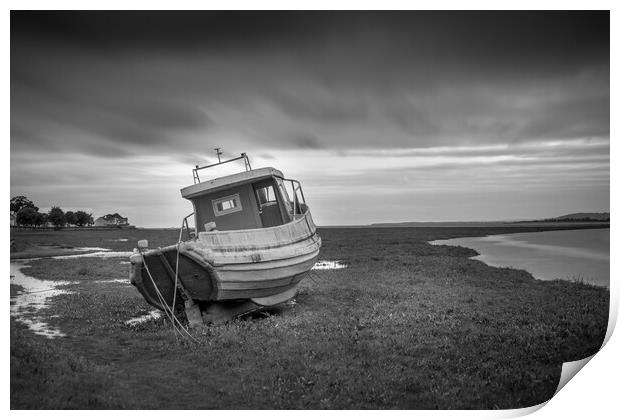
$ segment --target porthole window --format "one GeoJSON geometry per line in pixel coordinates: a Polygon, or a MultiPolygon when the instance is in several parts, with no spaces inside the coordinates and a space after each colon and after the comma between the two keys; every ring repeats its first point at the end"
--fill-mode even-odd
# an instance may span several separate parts
{"type": "Polygon", "coordinates": [[[212,200],[213,208],[215,216],[220,216],[240,211],[242,211],[242,206],[240,200],[239,194],[235,194],[233,195],[224,197],[214,200],[212,200]]]}

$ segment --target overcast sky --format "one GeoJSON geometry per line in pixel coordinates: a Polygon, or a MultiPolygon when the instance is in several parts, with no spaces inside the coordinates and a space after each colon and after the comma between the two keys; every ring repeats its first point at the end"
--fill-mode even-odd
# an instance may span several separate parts
{"type": "Polygon", "coordinates": [[[247,151],[254,167],[273,166],[301,182],[317,225],[332,225],[406,221],[492,220],[543,218],[577,211],[609,211],[609,12],[465,12],[331,13],[121,12],[11,12],[11,195],[26,195],[42,208],[87,209],[96,217],[116,211],[127,217],[133,225],[148,227],[175,226],[193,209],[178,190],[192,183],[192,166],[214,162],[214,147],[222,147],[227,158],[247,151]]]}

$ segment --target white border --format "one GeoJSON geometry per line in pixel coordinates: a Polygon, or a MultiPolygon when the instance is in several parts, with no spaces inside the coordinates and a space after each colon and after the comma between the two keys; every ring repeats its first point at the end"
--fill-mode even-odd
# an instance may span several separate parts
{"type": "MultiPolygon", "coordinates": [[[[453,9],[457,10],[476,9],[522,10],[567,9],[591,10],[604,9],[611,10],[611,75],[618,74],[618,29],[620,21],[617,17],[617,2],[607,1],[535,1],[529,0],[496,2],[471,0],[466,2],[462,1],[413,2],[395,0],[371,1],[336,1],[289,2],[268,0],[258,1],[232,1],[220,3],[181,0],[174,2],[156,0],[135,2],[114,0],[89,2],[65,1],[50,2],[41,0],[24,2],[12,1],[6,2],[11,9],[73,9],[247,9],[261,8],[266,9],[290,8],[299,9],[453,9]]],[[[620,348],[617,337],[611,336],[604,348],[545,406],[530,417],[538,419],[611,418],[618,412],[617,393],[620,348]]],[[[363,417],[386,416],[409,419],[413,416],[425,418],[501,418],[526,414],[528,409],[520,410],[490,412],[486,411],[467,411],[435,412],[429,411],[349,412],[264,412],[260,414],[272,418],[288,418],[292,415],[304,418],[347,416],[363,417]]],[[[3,77],[4,111],[6,140],[2,143],[5,175],[5,198],[9,196],[10,182],[10,67],[7,61],[1,69],[3,77]]],[[[618,235],[616,224],[611,225],[611,306],[610,317],[615,325],[618,309],[618,272],[616,239],[618,235]]],[[[53,419],[87,415],[101,418],[111,416],[134,416],[134,412],[91,412],[71,411],[21,412],[10,411],[10,416],[19,418],[44,415],[53,419]]],[[[5,385],[3,394],[4,408],[9,410],[9,381],[8,362],[10,349],[8,341],[3,347],[5,385]]],[[[618,113],[615,99],[618,93],[617,84],[612,76],[611,85],[611,138],[615,136],[618,113]]],[[[10,45],[10,13],[5,13],[3,17],[4,39],[4,57],[9,57],[10,45]]],[[[613,164],[617,155],[617,147],[611,141],[611,185],[617,185],[618,172],[613,164]]],[[[182,412],[157,412],[156,417],[201,415],[182,412]]],[[[611,189],[611,210],[616,216],[618,193],[611,189]]],[[[6,256],[9,252],[8,226],[2,226],[6,234],[2,246],[6,256]]],[[[258,413],[228,412],[211,415],[238,416],[257,415],[258,413]]],[[[8,307],[3,324],[5,338],[9,335],[8,307]]]]}

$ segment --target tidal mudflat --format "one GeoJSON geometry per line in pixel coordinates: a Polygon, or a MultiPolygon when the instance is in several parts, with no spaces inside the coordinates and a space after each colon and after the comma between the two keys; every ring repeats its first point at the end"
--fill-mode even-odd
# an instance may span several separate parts
{"type": "MultiPolygon", "coordinates": [[[[294,303],[279,310],[240,319],[227,324],[207,326],[191,331],[195,341],[178,338],[165,319],[152,314],[153,310],[135,289],[121,280],[129,276],[124,254],[106,258],[92,255],[66,259],[36,258],[20,269],[25,276],[52,283],[68,292],[47,297],[45,307],[37,308],[36,317],[65,335],[51,338],[37,334],[16,316],[11,316],[11,408],[185,409],[228,408],[521,408],[549,400],[557,386],[563,362],[589,357],[600,348],[607,328],[609,293],[605,288],[566,281],[539,281],[524,270],[492,267],[471,258],[476,251],[461,247],[429,245],[428,240],[518,232],[520,228],[335,228],[319,230],[323,240],[320,260],[339,263],[340,269],[315,269],[302,282],[294,303]]],[[[178,230],[125,230],[121,231],[12,232],[17,255],[51,256],[50,251],[82,247],[98,247],[121,253],[129,253],[139,239],[148,239],[152,247],[176,242],[178,230]]],[[[11,287],[12,299],[23,288],[11,287]]]]}

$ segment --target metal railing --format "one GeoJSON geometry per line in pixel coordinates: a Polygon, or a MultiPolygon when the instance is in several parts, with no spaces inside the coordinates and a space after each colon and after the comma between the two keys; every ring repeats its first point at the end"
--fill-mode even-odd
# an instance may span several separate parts
{"type": "Polygon", "coordinates": [[[196,236],[196,229],[193,230],[195,231],[191,231],[189,226],[188,219],[190,217],[194,215],[194,212],[192,212],[183,219],[181,228],[183,234],[183,232],[187,232],[187,239],[189,240],[196,236]]]}
{"type": "Polygon", "coordinates": [[[244,160],[245,167],[246,171],[250,171],[251,167],[249,159],[246,153],[240,153],[242,154],[238,157],[212,164],[201,167],[197,165],[192,171],[193,171],[194,184],[200,183],[200,179],[199,176],[198,171],[209,168],[217,166],[242,159],[244,160]]]}
{"type": "Polygon", "coordinates": [[[297,212],[298,206],[300,211],[299,214],[303,213],[300,203],[306,205],[305,199],[301,185],[299,181],[292,179],[288,179],[281,177],[277,176],[275,177],[282,180],[284,186],[284,183],[290,182],[293,198],[292,205],[293,203],[293,219],[298,214],[297,212]],[[300,201],[297,192],[299,192],[301,196],[301,200],[300,201]]]}
{"type": "Polygon", "coordinates": [[[291,182],[291,186],[293,190],[293,219],[294,219],[297,213],[296,214],[298,205],[301,213],[302,209],[301,210],[301,205],[299,205],[299,199],[297,193],[297,191],[299,191],[301,195],[302,201],[301,201],[304,205],[305,203],[305,199],[301,185],[298,180],[294,180],[290,179],[292,180],[286,180],[291,182]]]}

